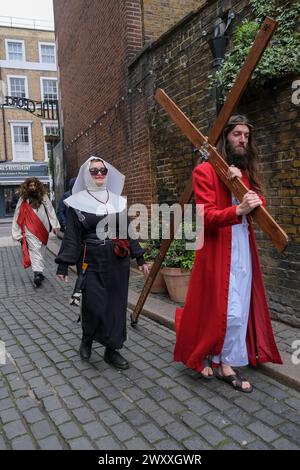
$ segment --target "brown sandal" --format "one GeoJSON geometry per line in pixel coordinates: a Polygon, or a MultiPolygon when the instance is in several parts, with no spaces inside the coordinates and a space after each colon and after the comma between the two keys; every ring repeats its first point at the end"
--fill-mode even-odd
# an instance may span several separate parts
{"type": "Polygon", "coordinates": [[[251,393],[253,390],[251,383],[249,388],[243,388],[242,386],[243,382],[250,382],[240,374],[239,371],[235,370],[235,374],[229,375],[223,375],[218,371],[217,370],[216,375],[217,379],[221,380],[229,384],[236,390],[240,391],[244,393],[251,393]]]}

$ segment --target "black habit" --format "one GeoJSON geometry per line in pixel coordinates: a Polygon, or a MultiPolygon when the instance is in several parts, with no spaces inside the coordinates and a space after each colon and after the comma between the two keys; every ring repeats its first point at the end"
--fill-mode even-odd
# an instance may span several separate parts
{"type": "MultiPolygon", "coordinates": [[[[117,256],[114,251],[114,244],[112,240],[106,239],[104,245],[96,235],[96,228],[98,223],[104,216],[81,212],[85,219],[84,223],[80,221],[74,209],[70,207],[68,211],[66,229],[59,253],[55,261],[58,265],[57,274],[68,275],[68,265],[77,265],[78,272],[81,268],[84,247],[86,243],[86,250],[85,261],[88,265],[85,275],[84,285],[82,291],[82,325],[84,341],[94,340],[111,349],[121,349],[126,338],[126,317],[130,263],[129,256],[121,257],[117,256]]],[[[143,255],[144,251],[137,241],[129,238],[131,257],[136,258],[139,265],[144,264],[143,255]]],[[[118,214],[116,214],[117,228],[118,232],[118,214]]]]}

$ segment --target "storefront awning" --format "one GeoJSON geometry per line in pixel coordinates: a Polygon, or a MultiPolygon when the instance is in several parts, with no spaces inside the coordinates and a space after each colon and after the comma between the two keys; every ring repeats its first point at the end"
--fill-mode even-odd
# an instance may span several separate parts
{"type": "Polygon", "coordinates": [[[37,177],[41,182],[46,183],[50,183],[50,178],[48,172],[48,163],[11,163],[5,162],[0,164],[0,185],[19,185],[24,182],[26,178],[33,177],[37,177]]]}

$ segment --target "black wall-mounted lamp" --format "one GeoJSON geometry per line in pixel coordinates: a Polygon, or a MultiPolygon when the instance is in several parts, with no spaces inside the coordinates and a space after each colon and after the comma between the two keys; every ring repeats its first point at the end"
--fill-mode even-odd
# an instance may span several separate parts
{"type": "MultiPolygon", "coordinates": [[[[229,10],[227,14],[227,18],[217,17],[214,23],[212,34],[209,40],[209,44],[214,58],[213,67],[219,67],[224,60],[227,46],[228,45],[230,36],[226,34],[232,22],[235,17],[235,11],[229,10]]],[[[222,92],[219,87],[216,90],[216,101],[217,115],[222,107],[222,92]]]]}
{"type": "Polygon", "coordinates": [[[227,14],[227,18],[225,19],[221,17],[217,17],[215,21],[211,38],[209,40],[209,44],[211,48],[214,59],[213,67],[218,66],[223,62],[225,56],[226,50],[229,40],[229,36],[230,35],[226,34],[230,25],[232,21],[235,17],[235,13],[230,9],[227,14]]]}

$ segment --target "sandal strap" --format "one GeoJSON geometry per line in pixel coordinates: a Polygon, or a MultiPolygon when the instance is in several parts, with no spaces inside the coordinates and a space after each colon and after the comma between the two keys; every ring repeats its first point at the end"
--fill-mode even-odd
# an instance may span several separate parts
{"type": "Polygon", "coordinates": [[[220,374],[223,381],[224,381],[230,384],[235,388],[238,389],[238,390],[242,388],[242,380],[237,374],[225,375],[220,374]]]}
{"type": "Polygon", "coordinates": [[[249,393],[251,392],[253,388],[249,381],[241,376],[239,373],[237,373],[229,375],[224,375],[217,371],[216,376],[216,377],[231,385],[234,389],[244,392],[249,393]],[[243,388],[243,382],[248,382],[250,386],[246,388],[243,388]]]}
{"type": "Polygon", "coordinates": [[[239,379],[244,382],[245,381],[250,383],[248,379],[241,375],[241,373],[237,370],[235,370],[235,373],[239,379]]]}
{"type": "Polygon", "coordinates": [[[236,382],[238,378],[236,374],[227,375],[221,374],[218,372],[218,376],[223,380],[226,382],[230,383],[231,385],[235,380],[236,382]]]}
{"type": "Polygon", "coordinates": [[[212,367],[212,363],[211,356],[206,356],[204,359],[203,364],[204,362],[204,368],[206,367],[210,367],[210,368],[212,367]]]}

